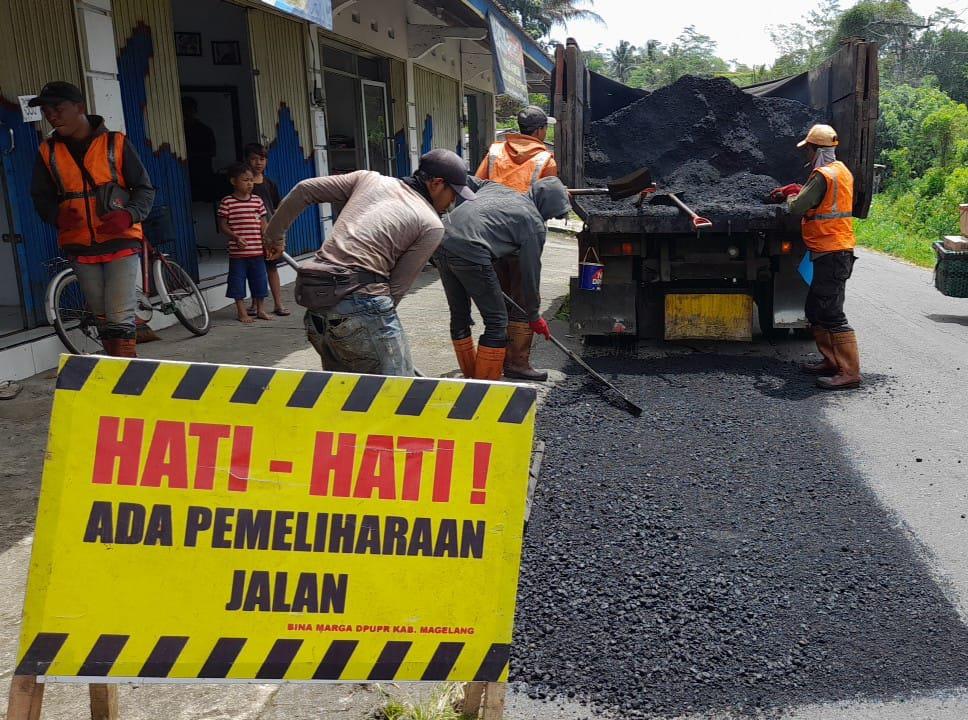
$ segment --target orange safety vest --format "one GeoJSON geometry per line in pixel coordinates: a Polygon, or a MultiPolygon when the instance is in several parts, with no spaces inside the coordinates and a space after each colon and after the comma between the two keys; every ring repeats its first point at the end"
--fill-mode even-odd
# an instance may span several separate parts
{"type": "MultiPolygon", "coordinates": [[[[58,191],[60,208],[74,207],[85,220],[79,228],[58,231],[58,243],[61,247],[70,246],[85,246],[123,239],[143,240],[143,232],[140,222],[119,233],[104,234],[99,231],[101,221],[98,216],[95,189],[90,186],[64,142],[49,140],[39,147],[41,156],[53,179],[58,191]]],[[[122,161],[125,138],[121,132],[100,133],[93,139],[84,157],[84,166],[97,187],[112,181],[126,189],[122,169],[122,161]]]]}
{"type": "Polygon", "coordinates": [[[487,159],[488,167],[488,179],[500,183],[521,193],[527,193],[533,184],[539,180],[548,164],[552,159],[552,153],[545,151],[538,152],[531,158],[520,164],[516,163],[508,154],[505,147],[505,143],[495,143],[490,148],[487,159]]]}
{"type": "Polygon", "coordinates": [[[819,206],[808,211],[802,219],[802,235],[807,248],[815,252],[830,252],[852,250],[856,244],[852,219],[854,177],[844,163],[836,161],[813,171],[823,175],[826,181],[826,193],[819,206]]]}

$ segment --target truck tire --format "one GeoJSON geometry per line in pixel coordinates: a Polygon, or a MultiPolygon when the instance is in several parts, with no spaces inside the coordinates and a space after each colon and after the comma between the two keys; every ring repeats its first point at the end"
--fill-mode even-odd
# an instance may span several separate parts
{"type": "Polygon", "coordinates": [[[764,338],[769,339],[776,337],[777,333],[773,321],[774,310],[773,303],[773,281],[758,283],[754,299],[757,305],[758,317],[761,333],[764,338]]]}

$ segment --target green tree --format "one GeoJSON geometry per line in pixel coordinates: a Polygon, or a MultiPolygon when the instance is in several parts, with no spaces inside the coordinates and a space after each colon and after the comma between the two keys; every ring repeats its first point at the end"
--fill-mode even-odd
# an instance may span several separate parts
{"type": "Polygon", "coordinates": [[[857,4],[841,14],[827,47],[828,55],[836,51],[841,41],[848,38],[859,37],[878,42],[880,47],[881,71],[882,78],[891,78],[895,83],[916,82],[923,76],[918,45],[922,31],[930,28],[922,16],[917,15],[910,7],[907,0],[861,0],[857,4]]]}
{"type": "Polygon", "coordinates": [[[631,73],[635,68],[638,63],[638,53],[637,48],[627,41],[622,39],[614,49],[609,52],[608,67],[612,77],[623,83],[627,83],[631,73]]]}
{"type": "Polygon", "coordinates": [[[544,38],[548,35],[552,27],[577,20],[590,20],[603,23],[602,18],[590,8],[594,0],[501,0],[500,3],[504,9],[517,18],[528,33],[537,40],[544,38]]]}
{"type": "Polygon", "coordinates": [[[839,0],[821,0],[820,4],[799,22],[787,24],[770,26],[768,30],[772,41],[781,54],[774,67],[779,76],[799,73],[818,65],[825,57],[841,13],[839,0]]]}

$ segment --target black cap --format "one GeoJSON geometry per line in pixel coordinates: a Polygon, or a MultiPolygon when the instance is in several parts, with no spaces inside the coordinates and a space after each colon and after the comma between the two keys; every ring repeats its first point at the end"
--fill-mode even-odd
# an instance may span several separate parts
{"type": "Polygon", "coordinates": [[[419,161],[418,172],[433,178],[440,178],[446,181],[459,196],[465,200],[476,200],[476,195],[467,185],[467,168],[465,162],[454,152],[444,149],[434,149],[422,156],[419,161]]]}
{"type": "Polygon", "coordinates": [[[545,127],[550,124],[554,124],[554,119],[549,117],[540,107],[534,106],[528,106],[521,110],[518,114],[517,118],[520,131],[526,133],[535,131],[545,127]]]}
{"type": "Polygon", "coordinates": [[[67,101],[77,103],[84,103],[84,97],[80,89],[71,83],[64,81],[53,81],[44,85],[39,94],[28,102],[28,107],[34,107],[46,105],[55,105],[61,102],[67,101]]]}

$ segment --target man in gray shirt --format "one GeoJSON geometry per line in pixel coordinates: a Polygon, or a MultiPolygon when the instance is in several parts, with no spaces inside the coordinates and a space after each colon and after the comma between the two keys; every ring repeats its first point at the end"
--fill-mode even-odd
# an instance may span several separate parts
{"type": "Polygon", "coordinates": [[[316,272],[330,268],[354,272],[360,286],[331,309],[321,312],[307,310],[305,324],[309,341],[319,353],[325,370],[384,375],[413,376],[413,366],[409,345],[395,309],[441,241],[444,230],[439,216],[459,198],[474,200],[474,193],[467,185],[466,165],[454,152],[437,149],[422,157],[416,174],[401,180],[366,171],[303,180],[284,198],[269,224],[264,237],[270,259],[278,258],[285,249],[284,232],[308,205],[337,202],[345,203],[329,237],[308,263],[316,272]]]}
{"type": "Polygon", "coordinates": [[[515,378],[514,368],[527,364],[533,333],[549,336],[548,324],[540,316],[540,285],[541,259],[546,233],[545,221],[566,215],[571,208],[566,188],[556,177],[536,181],[528,193],[522,194],[499,183],[470,179],[477,195],[476,202],[460,204],[444,221],[445,235],[441,246],[434,256],[450,308],[451,335],[460,368],[465,377],[497,381],[502,375],[515,378]],[[508,313],[493,260],[515,256],[520,267],[521,295],[529,319],[509,335],[508,313]],[[471,300],[484,318],[485,329],[476,352],[471,332],[471,300]]]}

